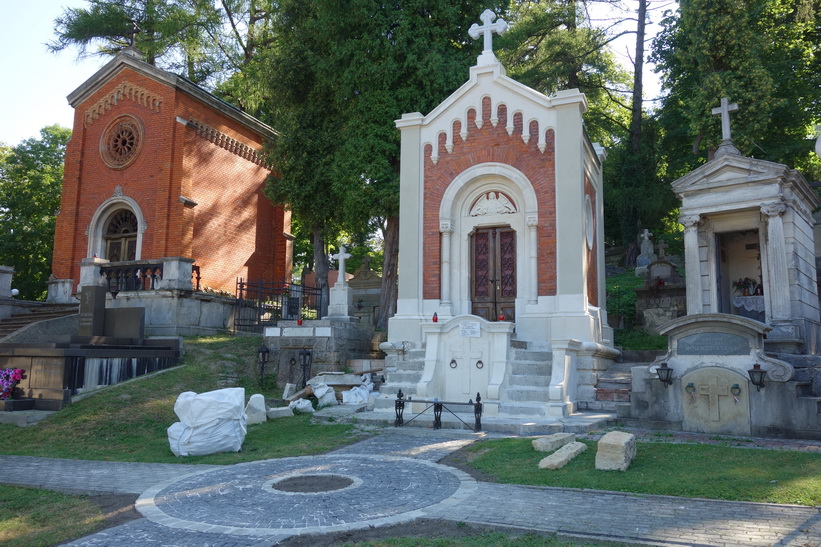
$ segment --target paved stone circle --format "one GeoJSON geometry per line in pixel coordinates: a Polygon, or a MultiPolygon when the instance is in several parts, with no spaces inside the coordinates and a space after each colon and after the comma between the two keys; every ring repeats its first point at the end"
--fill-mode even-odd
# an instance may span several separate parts
{"type": "Polygon", "coordinates": [[[136,502],[137,509],[147,518],[164,526],[201,531],[257,536],[326,532],[402,522],[417,518],[438,505],[452,503],[451,498],[464,498],[475,490],[475,481],[463,472],[428,461],[408,458],[359,454],[332,454],[251,462],[193,473],[165,481],[147,490],[136,502]],[[310,492],[279,491],[275,485],[307,478],[331,480],[333,488],[310,492]]]}

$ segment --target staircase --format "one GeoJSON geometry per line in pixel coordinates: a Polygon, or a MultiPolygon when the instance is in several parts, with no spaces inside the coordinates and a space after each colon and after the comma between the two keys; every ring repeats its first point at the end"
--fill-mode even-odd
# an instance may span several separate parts
{"type": "Polygon", "coordinates": [[[511,358],[508,363],[506,376],[500,391],[500,397],[499,414],[518,417],[546,415],[546,405],[549,401],[549,388],[552,371],[552,351],[543,343],[540,347],[534,343],[511,340],[511,358]]]}
{"type": "Polygon", "coordinates": [[[7,318],[0,320],[0,341],[24,327],[40,321],[73,315],[79,312],[79,304],[43,304],[43,305],[31,308],[32,310],[26,313],[14,314],[7,318]]]}
{"type": "Polygon", "coordinates": [[[623,350],[619,361],[613,364],[605,371],[599,373],[596,385],[596,404],[587,404],[587,409],[614,411],[619,403],[629,403],[632,378],[631,368],[650,365],[655,358],[666,353],[662,351],[645,351],[623,350]]]}

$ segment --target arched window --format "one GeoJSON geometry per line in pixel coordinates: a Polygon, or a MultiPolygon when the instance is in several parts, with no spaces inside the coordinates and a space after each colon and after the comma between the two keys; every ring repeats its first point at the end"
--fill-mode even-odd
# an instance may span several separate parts
{"type": "Polygon", "coordinates": [[[137,218],[132,211],[125,209],[121,209],[112,215],[107,225],[103,236],[105,243],[105,258],[112,262],[136,260],[138,228],[138,223],[137,218]]]}

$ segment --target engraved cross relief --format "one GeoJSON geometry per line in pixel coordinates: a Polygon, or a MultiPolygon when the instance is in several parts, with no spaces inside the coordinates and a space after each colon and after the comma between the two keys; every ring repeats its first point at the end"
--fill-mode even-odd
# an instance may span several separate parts
{"type": "Polygon", "coordinates": [[[730,396],[729,386],[726,384],[719,384],[718,376],[712,376],[708,382],[708,383],[698,385],[698,391],[699,395],[704,395],[708,397],[710,420],[716,422],[720,421],[719,400],[719,396],[730,396]]]}

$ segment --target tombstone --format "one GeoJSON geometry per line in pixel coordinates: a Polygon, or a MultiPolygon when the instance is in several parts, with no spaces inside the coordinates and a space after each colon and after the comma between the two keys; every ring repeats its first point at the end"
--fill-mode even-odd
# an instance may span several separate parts
{"type": "Polygon", "coordinates": [[[816,398],[797,397],[804,382],[796,382],[796,368],[787,361],[775,358],[764,352],[764,340],[769,328],[762,323],[739,316],[727,314],[703,314],[686,316],[670,322],[661,329],[661,334],[668,336],[668,351],[650,366],[634,367],[632,373],[631,401],[618,409],[620,417],[629,425],[632,418],[694,432],[751,435],[783,435],[792,429],[792,436],[818,427],[816,398]],[[755,365],[766,371],[766,386],[761,390],[752,384],[748,372],[755,365]],[[658,379],[657,370],[663,362],[672,370],[672,384],[666,386],[658,379]]]}
{"type": "Polygon", "coordinates": [[[79,328],[78,335],[92,337],[101,336],[105,336],[105,305],[107,292],[105,287],[88,285],[82,287],[80,294],[79,321],[79,328]]]}
{"type": "MultiPolygon", "coordinates": [[[[636,325],[649,331],[657,333],[662,326],[670,321],[686,314],[686,286],[678,271],[678,265],[663,259],[659,259],[649,264],[646,271],[644,286],[634,288],[636,295],[636,325]]],[[[659,254],[663,254],[663,245],[659,254]]]]}
{"type": "Polygon", "coordinates": [[[742,156],[732,144],[728,114],[739,107],[722,98],[721,105],[713,111],[722,116],[722,132],[724,139],[713,159],[672,183],[672,188],[681,201],[680,221],[685,227],[684,234],[688,314],[721,313],[754,317],[770,327],[766,345],[773,351],[795,353],[817,353],[821,348],[821,326],[820,322],[812,212],[821,202],[800,173],[784,165],[742,156]],[[746,278],[761,286],[759,294],[748,294],[739,289],[746,278]]]}
{"type": "Polygon", "coordinates": [[[330,256],[339,262],[339,275],[336,282],[330,289],[330,301],[328,309],[328,317],[349,319],[352,302],[352,294],[346,282],[345,267],[346,260],[352,256],[346,252],[345,246],[340,246],[338,253],[330,256]]]}
{"type": "Polygon", "coordinates": [[[654,251],[654,247],[650,239],[653,234],[646,228],[640,236],[642,239],[640,249],[640,253],[636,259],[636,267],[635,274],[639,276],[647,274],[647,266],[658,258],[654,251]]]}
{"type": "Polygon", "coordinates": [[[371,258],[367,255],[363,260],[362,264],[352,277],[348,282],[350,288],[352,293],[352,302],[351,315],[359,318],[361,324],[366,325],[374,325],[380,301],[382,282],[382,278],[370,269],[371,258]]]}

